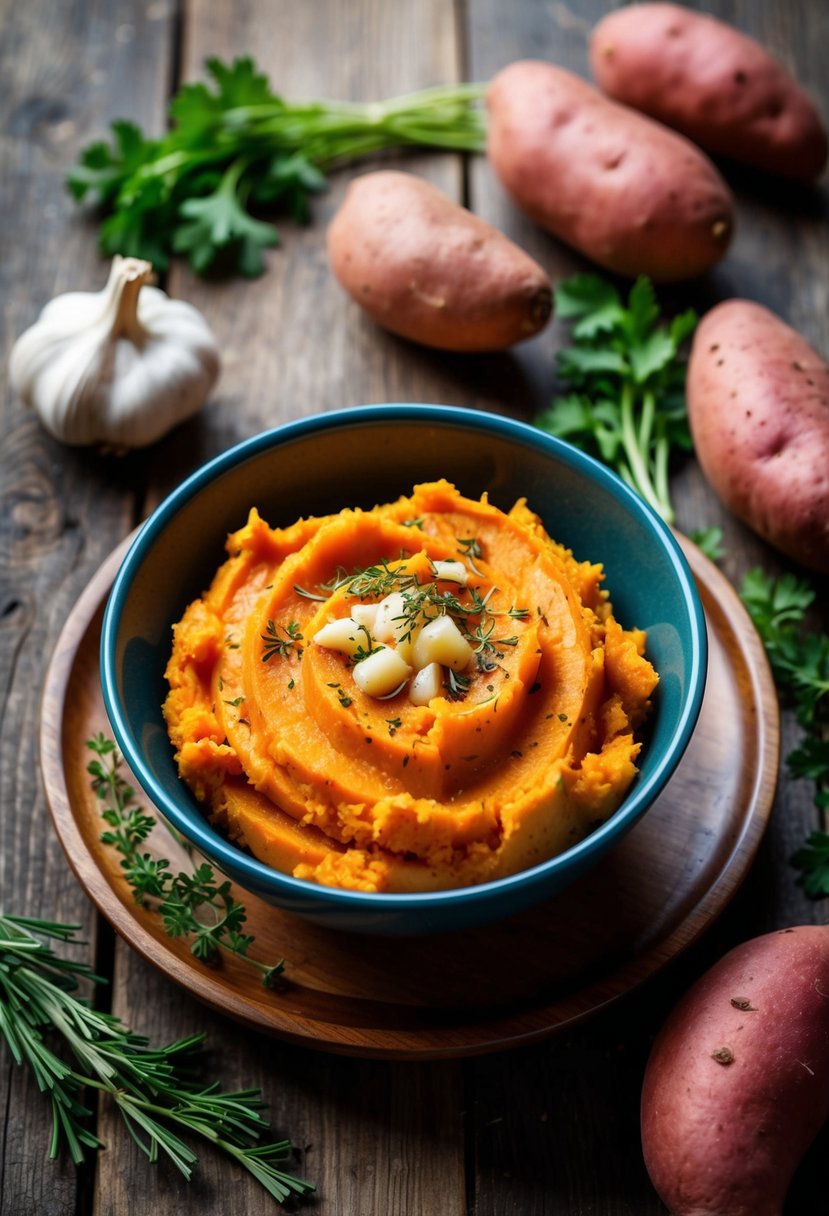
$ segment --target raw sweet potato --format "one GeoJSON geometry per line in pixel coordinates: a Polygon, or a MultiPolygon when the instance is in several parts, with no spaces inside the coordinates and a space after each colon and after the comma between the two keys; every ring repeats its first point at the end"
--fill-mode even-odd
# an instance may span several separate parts
{"type": "Polygon", "coordinates": [[[731,299],[715,307],[703,318],[696,332],[687,369],[687,398],[690,423],[697,456],[705,475],[724,504],[766,540],[799,563],[829,574],[829,366],[801,336],[766,308],[747,300],[731,299]]]}
{"type": "Polygon", "coordinates": [[[644,1159],[655,1187],[673,1216],[780,1216],[793,1171],[829,1113],[829,928],[809,925],[768,934],[738,946],[706,973],[678,1004],[656,1039],[646,1069],[642,1095],[641,1124],[644,1159]]]}
{"type": "Polygon", "coordinates": [[[546,62],[529,60],[512,63],[495,76],[486,93],[489,118],[487,152],[495,172],[511,197],[533,220],[604,268],[631,277],[644,273],[656,281],[674,281],[696,277],[720,259],[728,246],[733,224],[733,200],[727,186],[705,155],[684,137],[606,98],[580,77],[546,62]]]}
{"type": "Polygon", "coordinates": [[[808,182],[818,178],[827,161],[827,134],[814,104],[783,64],[774,59],[757,41],[716,18],[669,3],[646,3],[622,8],[607,15],[595,26],[590,43],[591,69],[600,88],[610,96],[682,132],[711,153],[723,155],[778,174],[808,182]]]}
{"type": "Polygon", "coordinates": [[[457,351],[484,351],[501,349],[539,333],[552,313],[552,287],[544,270],[501,232],[450,199],[429,182],[406,172],[378,171],[361,175],[350,184],[343,204],[328,229],[327,244],[332,269],[342,286],[380,326],[424,345],[457,351]]]}

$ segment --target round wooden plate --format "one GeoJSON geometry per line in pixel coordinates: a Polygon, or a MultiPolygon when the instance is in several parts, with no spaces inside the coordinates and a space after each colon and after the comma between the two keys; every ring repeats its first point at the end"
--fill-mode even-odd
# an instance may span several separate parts
{"type": "MultiPolygon", "coordinates": [[[[214,971],[192,957],[186,942],[166,936],[158,913],[137,906],[119,867],[119,854],[101,842],[101,805],[89,787],[87,739],[109,729],[100,693],[98,651],[103,604],[127,544],[116,550],[98,572],[68,619],[47,674],[41,722],[41,757],[47,796],[56,831],[78,879],[100,911],[133,948],[202,1001],[246,1025],[307,1045],[355,1056],[420,1059],[464,1056],[508,1048],[540,1039],[592,1013],[634,988],[690,944],[723,908],[747,872],[765,828],[774,795],[779,759],[778,700],[762,646],[734,589],[696,547],[680,538],[700,589],[709,629],[709,674],[700,721],[678,771],[659,800],[607,859],[577,884],[541,906],[494,926],[447,936],[410,939],[365,937],[322,929],[237,890],[256,941],[250,952],[266,963],[285,958],[285,989],[265,991],[254,968],[232,957],[214,971]]],[[[161,820],[150,835],[149,851],[185,865],[187,860],[161,820]]]]}

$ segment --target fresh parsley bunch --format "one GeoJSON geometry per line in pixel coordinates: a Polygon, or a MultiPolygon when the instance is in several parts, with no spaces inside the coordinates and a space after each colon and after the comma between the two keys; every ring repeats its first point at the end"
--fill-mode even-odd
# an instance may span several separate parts
{"type": "MultiPolygon", "coordinates": [[[[815,785],[815,804],[820,812],[829,811],[829,635],[805,629],[806,616],[815,599],[815,592],[805,580],[787,572],[777,580],[756,568],[747,573],[741,585],[740,594],[763,642],[776,680],[792,697],[797,719],[804,732],[801,743],[787,758],[787,766],[794,777],[811,780],[815,785]]],[[[821,830],[812,833],[803,847],[795,853],[791,863],[800,871],[800,881],[808,895],[814,898],[829,896],[829,833],[821,830]]]]}
{"type": "Polygon", "coordinates": [[[282,207],[299,223],[309,220],[309,197],[326,186],[325,172],[333,166],[392,147],[426,146],[466,151],[483,151],[485,134],[481,85],[467,84],[433,88],[378,104],[319,101],[292,104],[276,94],[249,56],[227,64],[214,57],[205,62],[210,83],[188,83],[181,88],[170,103],[171,130],[160,139],[147,138],[134,123],[121,119],[111,124],[112,142],[100,141],[87,146],[66,182],[75,200],[93,199],[103,211],[99,242],[104,253],[142,257],[163,271],[173,253],[186,255],[194,272],[202,274],[216,267],[255,277],[263,270],[263,250],[280,242],[277,229],[256,213],[282,207]]]}
{"type": "Polygon", "coordinates": [[[685,368],[679,349],[695,328],[697,317],[691,309],[663,324],[651,280],[643,276],[634,283],[625,305],[614,285],[596,275],[582,274],[560,282],[555,293],[556,317],[571,322],[572,345],[557,352],[557,371],[571,391],[555,397],[550,407],[536,418],[537,426],[590,452],[617,471],[669,524],[676,519],[669,492],[669,464],[673,449],[690,450],[692,446],[685,401],[685,368]]]}

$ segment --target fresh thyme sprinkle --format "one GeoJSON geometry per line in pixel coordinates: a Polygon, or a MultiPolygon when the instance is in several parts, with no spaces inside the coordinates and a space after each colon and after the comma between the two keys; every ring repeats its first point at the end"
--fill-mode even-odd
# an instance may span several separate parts
{"type": "Polygon", "coordinates": [[[261,658],[263,662],[267,662],[274,657],[288,658],[293,652],[301,652],[300,644],[303,640],[303,636],[299,629],[299,623],[293,620],[286,626],[278,625],[270,618],[266,626],[266,633],[259,636],[265,644],[261,658]]]}
{"type": "Polygon", "coordinates": [[[328,597],[324,594],[316,593],[308,590],[294,583],[293,587],[293,591],[298,595],[309,600],[325,602],[328,597]]]}

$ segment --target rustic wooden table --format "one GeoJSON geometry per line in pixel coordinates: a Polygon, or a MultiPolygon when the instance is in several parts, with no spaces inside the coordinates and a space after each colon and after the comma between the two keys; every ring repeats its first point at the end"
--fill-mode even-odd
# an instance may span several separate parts
{"type": "MultiPolygon", "coordinates": [[[[310,1207],[322,1216],[649,1215],[663,1211],[644,1172],[638,1140],[638,1093],[649,1043],[671,1002],[706,965],[736,941],[773,927],[824,919],[826,909],[805,899],[787,859],[817,820],[810,787],[783,774],[766,837],[743,890],[706,934],[650,982],[586,1023],[528,1047],[472,1059],[413,1063],[341,1058],[251,1033],[194,1001],[115,938],[77,884],[52,831],[39,770],[38,735],[43,676],[62,624],[102,561],[159,499],[204,459],[261,430],[318,411],[388,400],[442,402],[528,418],[551,396],[558,325],[508,357],[472,358],[430,353],[384,335],[358,315],[328,274],[323,235],[351,174],[343,170],[316,204],[310,227],[281,226],[283,239],[259,280],[204,284],[176,265],[165,286],[203,310],[222,343],[223,379],[199,421],[147,451],[119,461],[57,444],[6,389],[0,445],[0,904],[5,910],[81,923],[96,967],[110,978],[112,1009],[137,1030],[165,1041],[201,1028],[215,1050],[214,1065],[228,1086],[261,1086],[275,1127],[302,1149],[296,1168],[318,1185],[310,1207]]],[[[92,224],[71,205],[62,182],[79,149],[121,115],[160,133],[171,89],[200,73],[205,56],[252,53],[284,95],[378,99],[440,82],[486,78],[513,58],[544,57],[587,75],[586,35],[611,1],[488,0],[120,0],[1,0],[0,11],[2,138],[0,273],[4,353],[50,297],[69,289],[98,289],[104,276],[92,224]]],[[[265,1212],[270,1204],[257,1185],[209,1150],[190,1185],[165,1165],[150,1168],[107,1108],[100,1111],[99,1130],[108,1147],[84,1168],[49,1161],[48,1107],[28,1076],[0,1050],[0,1210],[4,1216],[265,1212]]],[[[671,293],[668,304],[687,301],[701,309],[720,297],[741,294],[772,307],[826,352],[829,305],[828,187],[806,193],[728,169],[739,202],[739,232],[725,262],[703,283],[671,293]]],[[[829,114],[829,9],[822,0],[711,0],[699,5],[752,32],[793,67],[829,114]]],[[[483,159],[420,155],[405,162],[522,242],[558,278],[584,264],[515,214],[483,159]]],[[[691,461],[674,478],[681,531],[721,522],[725,535],[724,572],[733,583],[754,563],[778,573],[785,564],[721,509],[691,461]]],[[[829,1134],[824,1133],[799,1172],[786,1213],[823,1211],[829,1191],[829,1134]]],[[[786,711],[782,747],[794,745],[795,725],[786,711]]]]}

